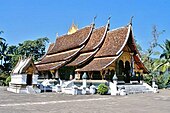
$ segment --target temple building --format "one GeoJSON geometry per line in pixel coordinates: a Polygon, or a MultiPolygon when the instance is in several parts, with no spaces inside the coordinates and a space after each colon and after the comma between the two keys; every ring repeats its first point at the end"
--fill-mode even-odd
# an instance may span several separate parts
{"type": "Polygon", "coordinates": [[[110,23],[108,19],[108,22],[103,26],[96,28],[94,22],[89,25],[79,29],[73,23],[69,30],[67,34],[57,37],[55,42],[50,45],[47,52],[36,65],[36,67],[39,73],[39,79],[44,78],[52,79],[59,78],[64,79],[62,80],[67,80],[71,78],[82,79],[82,75],[86,72],[88,76],[88,79],[95,80],[107,80],[111,81],[114,74],[116,74],[119,82],[120,81],[123,83],[129,83],[133,80],[141,81],[143,73],[148,73],[148,71],[142,62],[140,57],[141,57],[136,45],[134,38],[132,26],[132,21],[127,25],[114,29],[110,29],[110,23]]]}
{"type": "Polygon", "coordinates": [[[20,57],[20,58],[16,66],[15,67],[12,71],[11,76],[11,82],[9,84],[9,88],[8,86],[7,90],[15,93],[30,93],[41,92],[36,88],[38,77],[38,72],[35,66],[31,56],[27,58],[20,57]]]}

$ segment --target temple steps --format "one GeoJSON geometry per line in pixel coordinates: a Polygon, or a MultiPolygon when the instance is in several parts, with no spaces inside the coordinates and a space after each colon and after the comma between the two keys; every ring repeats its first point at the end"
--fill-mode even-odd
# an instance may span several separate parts
{"type": "Polygon", "coordinates": [[[126,84],[118,85],[118,89],[120,89],[124,88],[127,94],[131,94],[142,93],[147,93],[152,92],[152,91],[151,87],[147,87],[145,84],[147,83],[143,84],[126,84]]]}

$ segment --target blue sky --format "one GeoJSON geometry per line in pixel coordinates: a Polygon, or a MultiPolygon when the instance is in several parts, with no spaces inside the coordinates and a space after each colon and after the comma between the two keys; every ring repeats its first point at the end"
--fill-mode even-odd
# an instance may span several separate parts
{"type": "Polygon", "coordinates": [[[153,25],[157,25],[158,31],[165,30],[167,31],[159,37],[158,41],[161,43],[166,39],[170,38],[170,0],[100,0],[60,0],[62,1],[56,0],[0,0],[0,30],[4,31],[3,37],[5,38],[10,45],[15,45],[24,41],[25,40],[33,40],[42,37],[48,37],[50,40],[50,42],[54,42],[56,38],[56,33],[60,35],[67,33],[68,29],[71,25],[73,21],[78,24],[79,28],[89,25],[92,21],[94,16],[97,15],[96,24],[96,28],[106,24],[108,18],[111,14],[111,29],[122,26],[126,25],[129,21],[131,16],[134,16],[133,23],[133,27],[135,38],[144,50],[148,47],[148,43],[152,38],[152,33],[151,35],[153,25]]]}

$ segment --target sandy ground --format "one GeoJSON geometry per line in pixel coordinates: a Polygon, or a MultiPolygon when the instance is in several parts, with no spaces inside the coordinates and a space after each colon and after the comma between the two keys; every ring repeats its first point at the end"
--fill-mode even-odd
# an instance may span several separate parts
{"type": "Polygon", "coordinates": [[[170,90],[160,90],[160,93],[156,93],[156,94],[153,93],[135,94],[124,96],[99,95],[75,95],[77,96],[63,94],[53,93],[30,94],[17,94],[9,92],[6,91],[6,88],[2,87],[0,87],[0,113],[170,113],[170,90]]]}

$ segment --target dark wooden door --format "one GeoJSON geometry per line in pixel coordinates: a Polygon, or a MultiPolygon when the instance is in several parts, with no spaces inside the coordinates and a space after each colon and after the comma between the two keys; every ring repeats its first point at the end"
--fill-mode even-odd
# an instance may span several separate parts
{"type": "Polygon", "coordinates": [[[125,81],[126,83],[130,83],[130,65],[129,61],[126,61],[125,64],[125,74],[126,78],[125,76],[125,81]]]}
{"type": "Polygon", "coordinates": [[[32,74],[27,74],[27,85],[32,85],[32,74]]]}

